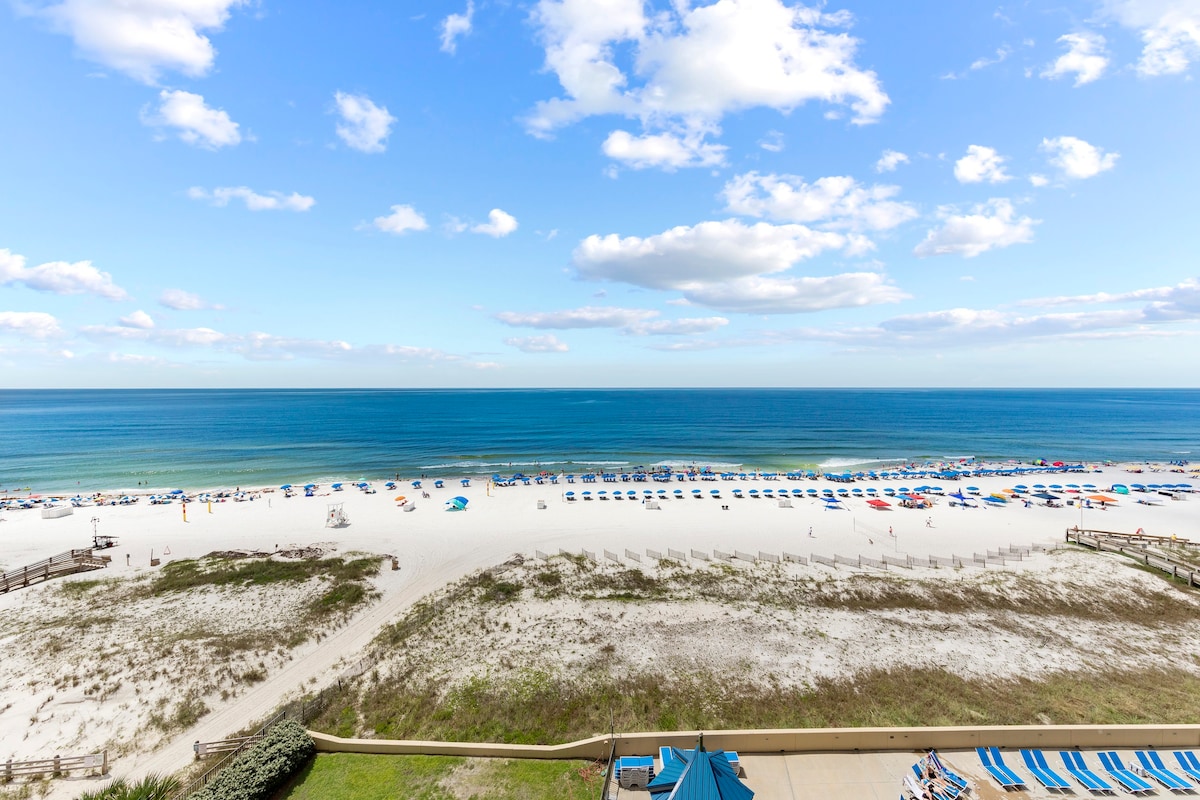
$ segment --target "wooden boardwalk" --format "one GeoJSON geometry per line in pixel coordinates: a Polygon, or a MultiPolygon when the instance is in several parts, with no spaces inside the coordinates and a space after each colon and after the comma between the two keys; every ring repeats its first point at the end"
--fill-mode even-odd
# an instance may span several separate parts
{"type": "Polygon", "coordinates": [[[1167,537],[1153,537],[1140,534],[1125,534],[1112,532],[1071,528],[1066,533],[1067,541],[1100,551],[1119,553],[1171,575],[1191,586],[1200,587],[1200,571],[1194,563],[1143,546],[1139,543],[1172,547],[1189,547],[1193,543],[1183,539],[1167,537]]]}
{"type": "Polygon", "coordinates": [[[96,556],[91,548],[68,551],[28,566],[0,574],[0,593],[6,593],[11,590],[24,587],[51,579],[86,571],[105,568],[112,559],[107,556],[96,556]]]}

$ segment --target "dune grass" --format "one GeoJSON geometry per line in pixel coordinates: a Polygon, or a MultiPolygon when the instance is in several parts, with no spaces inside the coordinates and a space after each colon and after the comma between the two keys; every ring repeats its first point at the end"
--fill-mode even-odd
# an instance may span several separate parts
{"type": "Polygon", "coordinates": [[[314,729],[344,736],[352,735],[354,721],[381,738],[549,744],[571,741],[608,731],[610,712],[618,730],[669,730],[909,726],[1063,724],[1191,724],[1200,714],[1200,678],[1183,670],[1056,674],[1041,680],[969,680],[938,669],[872,670],[844,680],[820,680],[807,689],[777,688],[764,681],[738,680],[729,676],[636,674],[617,679],[596,676],[567,680],[532,672],[507,682],[477,678],[444,694],[444,687],[389,682],[357,695],[348,691],[311,725],[314,729]]]}
{"type": "Polygon", "coordinates": [[[317,755],[275,800],[391,800],[399,797],[408,800],[468,800],[475,798],[494,800],[583,800],[594,797],[599,787],[600,773],[587,761],[540,761],[497,759],[471,759],[443,756],[393,756],[337,753],[317,755]]]}

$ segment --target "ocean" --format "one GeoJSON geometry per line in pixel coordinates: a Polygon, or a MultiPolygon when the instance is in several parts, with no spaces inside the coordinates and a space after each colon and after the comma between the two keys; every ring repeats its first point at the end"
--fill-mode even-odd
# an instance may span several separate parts
{"type": "Polygon", "coordinates": [[[989,460],[1181,461],[1200,453],[1200,390],[800,390],[772,389],[579,390],[8,390],[0,391],[0,489],[44,492],[228,487],[361,479],[474,476],[543,470],[573,472],[667,465],[776,470],[851,467],[970,457],[989,460]]]}

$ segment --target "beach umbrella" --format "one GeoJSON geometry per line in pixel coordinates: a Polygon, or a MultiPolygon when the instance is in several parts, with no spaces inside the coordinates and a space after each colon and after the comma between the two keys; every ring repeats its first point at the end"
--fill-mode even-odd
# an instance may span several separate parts
{"type": "Polygon", "coordinates": [[[171,495],[183,495],[184,491],[181,489],[175,489],[170,492],[171,495]]]}
{"type": "Polygon", "coordinates": [[[396,502],[402,502],[406,501],[406,496],[402,495],[401,495],[394,498],[395,503],[396,502]]]}
{"type": "Polygon", "coordinates": [[[465,509],[469,501],[467,498],[461,496],[457,496],[444,502],[449,508],[446,510],[456,510],[460,511],[465,509]]]}
{"type": "Polygon", "coordinates": [[[305,491],[306,490],[311,490],[317,488],[316,484],[309,483],[304,486],[305,491]]]}
{"type": "Polygon", "coordinates": [[[568,498],[569,499],[573,499],[575,495],[575,491],[567,491],[564,496],[568,498]]]}

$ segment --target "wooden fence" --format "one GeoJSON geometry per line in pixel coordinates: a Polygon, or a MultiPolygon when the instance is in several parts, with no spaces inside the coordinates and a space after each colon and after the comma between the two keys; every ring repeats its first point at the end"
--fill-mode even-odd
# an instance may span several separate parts
{"type": "Polygon", "coordinates": [[[18,776],[45,775],[55,776],[71,770],[82,769],[100,770],[99,774],[104,775],[108,774],[108,754],[106,749],[100,753],[77,756],[55,756],[49,759],[41,759],[18,761],[8,759],[0,770],[4,783],[8,783],[18,776]]]}
{"type": "Polygon", "coordinates": [[[70,550],[38,562],[0,575],[0,593],[6,593],[13,589],[26,587],[32,584],[80,572],[104,568],[112,559],[107,556],[95,556],[91,548],[70,550]]]}

